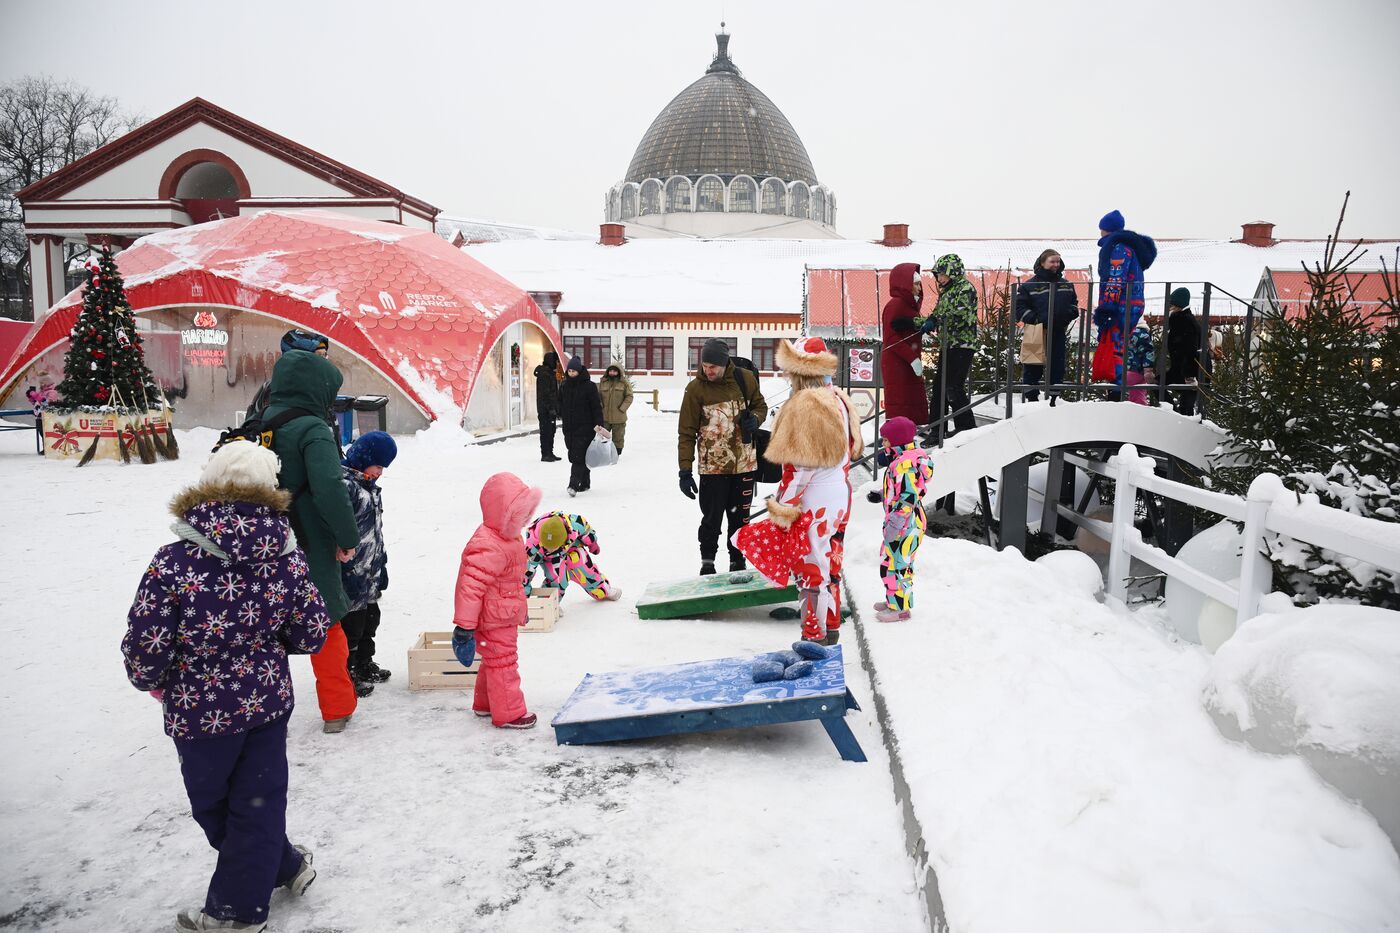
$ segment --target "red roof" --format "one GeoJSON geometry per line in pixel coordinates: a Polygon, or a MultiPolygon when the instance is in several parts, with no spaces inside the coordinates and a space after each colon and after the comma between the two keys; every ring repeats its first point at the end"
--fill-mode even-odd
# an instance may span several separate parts
{"type": "MultiPolygon", "coordinates": [[[[557,347],[562,345],[557,332],[526,293],[429,231],[317,211],[269,211],[150,235],[116,257],[135,313],[174,306],[207,305],[258,311],[323,334],[376,369],[431,418],[465,409],[478,373],[492,346],[510,324],[529,320],[557,347]]],[[[66,296],[30,334],[0,375],[0,392],[32,361],[67,339],[82,304],[80,288],[66,296]]]]}
{"type": "MultiPolygon", "coordinates": [[[[1382,273],[1375,271],[1346,272],[1339,281],[1339,286],[1348,303],[1356,305],[1373,329],[1378,329],[1385,324],[1386,307],[1381,303],[1387,298],[1387,290],[1382,273]]],[[[1286,271],[1271,269],[1267,271],[1272,280],[1276,298],[1285,311],[1285,315],[1291,317],[1301,312],[1311,300],[1313,294],[1306,273],[1300,270],[1286,271]]]]}
{"type": "MultiPolygon", "coordinates": [[[[881,333],[880,318],[884,306],[890,296],[888,286],[890,270],[865,268],[808,268],[807,273],[806,332],[827,336],[845,334],[851,337],[879,338],[881,333]]],[[[1030,277],[1030,271],[1001,269],[967,269],[967,276],[977,290],[979,313],[984,319],[996,289],[1004,287],[1011,281],[1024,281],[1030,277]]],[[[1081,306],[1087,306],[1087,284],[1091,279],[1086,269],[1065,269],[1065,278],[1079,286],[1081,306]]],[[[930,271],[921,272],[925,297],[923,307],[924,313],[931,312],[936,301],[937,286],[930,271]]]]}

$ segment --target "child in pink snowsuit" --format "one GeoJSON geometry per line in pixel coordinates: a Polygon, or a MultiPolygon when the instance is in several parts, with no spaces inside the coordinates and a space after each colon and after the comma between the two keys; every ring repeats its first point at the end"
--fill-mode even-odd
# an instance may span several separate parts
{"type": "Polygon", "coordinates": [[[479,494],[483,521],[464,548],[456,585],[454,649],[460,659],[470,658],[469,639],[473,638],[482,663],[476,682],[473,709],[478,716],[490,716],[495,727],[531,729],[537,717],[528,711],[520,683],[517,646],[518,628],[528,623],[528,608],[523,583],[527,557],[521,531],[541,500],[542,490],[529,486],[511,472],[501,472],[489,477],[479,494]]]}

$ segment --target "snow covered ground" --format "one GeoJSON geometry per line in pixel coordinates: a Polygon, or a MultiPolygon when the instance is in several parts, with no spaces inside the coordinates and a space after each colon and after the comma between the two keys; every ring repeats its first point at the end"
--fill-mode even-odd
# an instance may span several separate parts
{"type": "MultiPolygon", "coordinates": [[[[384,481],[391,584],[384,600],[378,659],[394,671],[338,737],[321,734],[308,662],[294,658],[297,700],[288,742],[292,769],[289,834],[315,850],[319,879],[300,902],[275,897],[271,929],[277,932],[747,930],[778,925],[797,930],[924,929],[879,734],[868,712],[847,716],[871,762],[844,763],[816,722],[612,746],[557,747],[547,723],[585,673],[767,651],[790,645],[797,627],[750,612],[758,621],[639,621],[631,606],[648,581],[695,573],[697,509],[675,489],[674,416],[636,414],[621,464],[595,474],[593,491],[573,501],[565,497],[568,463],[540,464],[534,436],[468,449],[455,432],[438,429],[407,440],[384,481]],[[479,520],[478,492],[486,475],[513,469],[547,491],[542,508],[574,507],[599,529],[602,566],[625,591],[621,604],[594,604],[573,590],[554,633],[521,635],[521,667],[527,699],[544,722],[532,733],[499,732],[470,714],[468,694],[407,692],[406,650],[420,631],[450,629],[452,592],[461,548],[479,520]]],[[[9,664],[0,684],[0,744],[8,758],[0,773],[0,929],[49,931],[166,930],[178,908],[200,905],[215,856],[188,814],[173,747],[161,731],[157,704],[126,684],[118,648],[129,601],[152,550],[170,539],[165,502],[197,473],[214,434],[183,435],[183,460],[151,466],[50,464],[32,454],[32,435],[0,434],[0,488],[4,488],[0,636],[9,664]]],[[[852,690],[864,701],[870,694],[858,664],[849,664],[852,690]]]]}
{"type": "MultiPolygon", "coordinates": [[[[407,692],[405,650],[419,632],[450,627],[450,596],[460,549],[478,520],[477,491],[489,473],[508,468],[545,488],[544,508],[574,508],[599,528],[602,566],[625,591],[620,604],[594,604],[572,591],[554,633],[521,635],[525,695],[546,723],[585,673],[766,651],[790,644],[797,629],[752,610],[709,621],[638,621],[631,607],[648,581],[693,574],[698,511],[674,486],[674,416],[636,406],[621,464],[596,473],[592,491],[573,501],[564,495],[568,464],[539,464],[533,436],[472,448],[442,426],[404,440],[384,483],[391,570],[378,659],[395,671],[339,737],[320,734],[308,663],[294,660],[299,706],[291,722],[291,839],[314,847],[321,876],[303,901],[273,900],[274,932],[408,930],[918,930],[926,928],[865,676],[850,643],[846,676],[866,711],[847,715],[871,762],[842,763],[819,724],[807,723],[600,747],[557,747],[550,729],[502,734],[472,717],[465,694],[407,692]]],[[[1163,634],[1160,620],[1103,606],[1041,565],[959,541],[927,541],[919,557],[916,620],[865,631],[953,931],[1400,930],[1400,862],[1372,818],[1322,783],[1297,757],[1269,757],[1221,738],[1199,702],[1208,656],[1163,634]]],[[[96,464],[81,471],[34,457],[28,434],[0,434],[0,567],[0,629],[10,670],[1,683],[0,742],[9,755],[0,779],[0,929],[65,931],[166,929],[176,908],[200,904],[213,856],[187,812],[173,751],[153,701],[126,685],[117,646],[136,579],[155,547],[169,539],[164,502],[197,472],[213,432],[184,435],[185,460],[149,467],[96,464]]],[[[848,582],[861,611],[878,598],[878,507],[859,500],[847,547],[848,582]]]]}

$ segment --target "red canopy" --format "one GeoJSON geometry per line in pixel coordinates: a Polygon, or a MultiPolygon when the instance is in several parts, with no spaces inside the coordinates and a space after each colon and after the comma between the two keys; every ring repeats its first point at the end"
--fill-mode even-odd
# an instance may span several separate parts
{"type": "MultiPolygon", "coordinates": [[[[481,366],[496,341],[509,325],[529,320],[558,348],[559,335],[528,294],[431,232],[323,211],[268,211],[146,236],[116,257],[135,313],[173,306],[210,305],[259,311],[323,334],[376,369],[429,417],[461,416],[481,366]]],[[[35,359],[67,339],[83,302],[80,288],[67,295],[27,336],[0,375],[0,393],[35,359]]]]}

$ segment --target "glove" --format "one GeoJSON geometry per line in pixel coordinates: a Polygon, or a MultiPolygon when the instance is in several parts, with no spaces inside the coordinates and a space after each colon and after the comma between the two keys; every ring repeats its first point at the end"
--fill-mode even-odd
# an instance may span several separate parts
{"type": "Polygon", "coordinates": [[[752,411],[745,411],[740,417],[739,422],[743,441],[747,444],[753,442],[754,434],[758,428],[759,424],[757,417],[752,411]]]}
{"type": "Polygon", "coordinates": [[[387,570],[387,564],[381,571],[379,579],[379,588],[381,592],[387,590],[389,584],[387,570]]]}
{"type": "Polygon", "coordinates": [[[475,659],[476,647],[475,631],[455,626],[452,638],[452,648],[455,656],[464,667],[470,668],[475,659]]]}
{"type": "Polygon", "coordinates": [[[922,360],[916,359],[911,364],[911,368],[914,374],[915,375],[921,377],[923,374],[924,368],[922,360]]]}
{"type": "Polygon", "coordinates": [[[697,489],[692,470],[688,469],[681,469],[679,472],[679,485],[680,491],[690,499],[696,499],[697,489]]]}
{"type": "Polygon", "coordinates": [[[928,317],[920,327],[920,332],[924,334],[928,334],[937,330],[938,322],[936,318],[928,317]]]}
{"type": "Polygon", "coordinates": [[[148,694],[156,700],[163,703],[163,697],[164,691],[162,687],[148,691],[148,694]]]}

